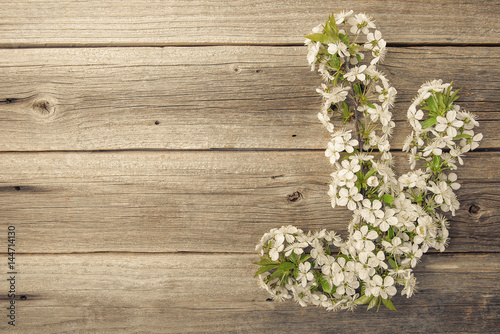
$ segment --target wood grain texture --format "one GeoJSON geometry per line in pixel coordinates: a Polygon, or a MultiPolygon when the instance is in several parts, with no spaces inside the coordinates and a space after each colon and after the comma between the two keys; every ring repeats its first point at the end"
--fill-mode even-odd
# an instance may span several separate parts
{"type": "MultiPolygon", "coordinates": [[[[267,301],[268,294],[258,288],[253,276],[256,267],[250,263],[256,260],[255,254],[74,254],[70,255],[19,255],[18,294],[25,297],[17,302],[19,321],[17,329],[24,333],[211,333],[217,332],[244,333],[330,333],[334,332],[353,333],[439,333],[443,332],[464,333],[485,333],[499,326],[500,286],[497,279],[500,274],[500,254],[427,254],[415,270],[418,292],[410,299],[396,295],[393,301],[399,311],[394,312],[381,308],[379,312],[365,311],[364,306],[353,312],[331,313],[315,307],[302,308],[292,302],[279,303],[267,301]]],[[[6,328],[2,321],[0,328],[6,328]]]]}
{"type": "MultiPolygon", "coordinates": [[[[0,73],[3,83],[0,87],[0,151],[141,149],[208,149],[219,148],[324,149],[329,138],[316,117],[322,101],[315,91],[321,79],[307,67],[305,47],[220,47],[117,48],[37,49],[0,50],[0,73]]],[[[500,148],[500,140],[496,134],[500,131],[500,69],[497,65],[500,59],[497,47],[419,47],[415,48],[391,48],[383,69],[398,92],[394,118],[398,124],[392,140],[392,148],[401,148],[403,139],[410,133],[405,120],[407,107],[422,83],[434,78],[453,81],[456,88],[462,87],[460,105],[478,114],[484,136],[481,148],[500,148]]]]}
{"type": "Polygon", "coordinates": [[[300,1],[252,1],[244,0],[230,1],[162,1],[136,0],[124,2],[119,0],[101,1],[12,1],[1,1],[3,12],[0,22],[0,45],[8,47],[28,46],[135,45],[146,44],[150,45],[236,43],[261,43],[266,44],[289,43],[303,43],[303,38],[318,22],[325,22],[330,13],[346,9],[368,13],[375,18],[379,28],[389,43],[499,43],[500,24],[497,18],[500,8],[498,2],[493,0],[468,1],[464,0],[439,0],[422,2],[418,0],[362,1],[344,1],[340,4],[333,1],[318,2],[314,0],[300,1]]]}
{"type": "MultiPolygon", "coordinates": [[[[334,229],[345,236],[351,212],[343,208],[331,209],[327,192],[331,169],[322,151],[200,151],[134,152],[4,153],[0,156],[2,183],[0,189],[0,226],[16,225],[20,252],[29,253],[114,252],[171,252],[184,251],[207,252],[252,252],[260,237],[271,228],[292,224],[305,230],[334,229]]],[[[451,218],[451,243],[447,251],[452,252],[500,251],[500,236],[497,225],[499,219],[500,181],[496,168],[500,163],[500,153],[473,153],[464,158],[466,165],[456,171],[463,186],[457,193],[462,205],[456,216],[451,218]]],[[[407,172],[406,155],[396,154],[396,173],[407,172]]]]}

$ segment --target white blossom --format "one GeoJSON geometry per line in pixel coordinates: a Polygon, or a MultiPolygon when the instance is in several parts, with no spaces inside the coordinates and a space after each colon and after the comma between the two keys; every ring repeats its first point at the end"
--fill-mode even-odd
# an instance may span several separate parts
{"type": "Polygon", "coordinates": [[[443,84],[441,79],[437,79],[439,80],[434,80],[424,83],[418,91],[418,93],[429,92],[427,91],[441,92],[445,89],[447,89],[450,85],[449,83],[443,84]]]}
{"type": "Polygon", "coordinates": [[[368,226],[364,225],[359,230],[355,231],[353,235],[353,239],[355,242],[355,248],[361,251],[367,251],[369,252],[374,250],[375,249],[375,245],[373,241],[374,240],[378,238],[378,234],[376,231],[368,229],[368,226]]]}
{"type": "Polygon", "coordinates": [[[378,30],[373,31],[375,32],[371,32],[367,34],[367,41],[364,46],[367,49],[371,50],[376,47],[384,47],[386,46],[386,42],[382,39],[382,35],[380,31],[378,30]]]}
{"type": "Polygon", "coordinates": [[[319,88],[315,90],[322,95],[326,100],[330,104],[344,101],[347,95],[350,88],[350,87],[337,86],[337,87],[332,88],[328,88],[325,84],[321,84],[322,88],[321,89],[319,88]]]}
{"type": "Polygon", "coordinates": [[[382,208],[382,204],[379,200],[375,200],[372,202],[368,199],[364,199],[362,202],[363,207],[360,212],[363,218],[368,223],[373,225],[377,219],[384,217],[384,212],[380,209],[382,208]]]}
{"type": "Polygon", "coordinates": [[[354,14],[356,15],[350,17],[347,22],[352,26],[350,31],[354,34],[358,33],[361,30],[364,35],[365,33],[365,35],[369,33],[369,29],[373,29],[377,27],[375,25],[373,22],[372,18],[368,16],[365,14],[354,14]]]}
{"type": "Polygon", "coordinates": [[[343,43],[344,42],[338,41],[337,42],[328,44],[328,52],[333,55],[337,54],[337,52],[340,57],[346,57],[350,56],[350,54],[347,47],[348,46],[343,43]]]}
{"type": "Polygon", "coordinates": [[[352,211],[356,209],[357,205],[357,203],[363,200],[363,195],[359,193],[357,187],[353,187],[348,190],[345,188],[340,189],[339,193],[339,197],[337,199],[336,203],[341,206],[347,206],[348,209],[352,211]]]}
{"type": "Polygon", "coordinates": [[[343,11],[339,13],[334,14],[334,17],[337,25],[339,25],[343,23],[347,20],[353,15],[353,11],[351,10],[347,11],[343,11]]]}
{"type": "Polygon", "coordinates": [[[409,251],[408,248],[402,245],[402,242],[400,237],[395,237],[389,242],[384,240],[382,241],[382,245],[388,253],[391,253],[395,255],[403,255],[401,254],[406,253],[409,251]]]}
{"type": "Polygon", "coordinates": [[[446,117],[438,116],[436,117],[437,122],[435,126],[436,131],[442,132],[446,132],[449,136],[453,138],[453,137],[457,136],[457,129],[463,126],[463,121],[460,121],[456,119],[456,111],[452,109],[447,112],[446,117]]]}
{"type": "Polygon", "coordinates": [[[380,218],[375,220],[373,224],[375,227],[379,226],[380,230],[384,232],[388,231],[391,226],[396,226],[398,222],[397,216],[396,218],[395,215],[396,211],[390,208],[386,208],[382,218],[380,218]]]}
{"type": "Polygon", "coordinates": [[[366,77],[364,73],[363,73],[367,67],[366,65],[363,65],[359,66],[358,68],[358,66],[351,68],[349,72],[347,72],[344,76],[345,79],[351,82],[355,81],[357,79],[361,81],[364,81],[366,77]]]}
{"type": "Polygon", "coordinates": [[[307,262],[303,263],[299,263],[299,272],[297,276],[297,281],[301,282],[301,285],[305,288],[308,282],[308,281],[312,281],[314,278],[314,276],[311,270],[311,263],[307,262]]]}
{"type": "Polygon", "coordinates": [[[311,71],[314,71],[315,69],[316,58],[321,46],[321,43],[319,42],[314,43],[316,44],[310,44],[308,48],[308,52],[307,59],[311,67],[311,71]]]}

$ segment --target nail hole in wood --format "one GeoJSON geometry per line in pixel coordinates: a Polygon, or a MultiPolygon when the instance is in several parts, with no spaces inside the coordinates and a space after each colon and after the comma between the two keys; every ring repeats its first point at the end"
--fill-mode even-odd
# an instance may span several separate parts
{"type": "Polygon", "coordinates": [[[303,197],[301,193],[299,191],[295,191],[295,192],[287,196],[288,201],[293,202],[295,202],[299,200],[303,197]]]}
{"type": "Polygon", "coordinates": [[[480,207],[474,204],[470,206],[469,210],[468,210],[470,214],[478,214],[480,210],[480,207]]]}
{"type": "Polygon", "coordinates": [[[20,300],[27,300],[27,296],[25,295],[21,295],[20,298],[20,300]]]}
{"type": "Polygon", "coordinates": [[[298,135],[294,134],[293,133],[292,137],[296,137],[298,135]]]}
{"type": "Polygon", "coordinates": [[[20,186],[16,186],[14,187],[16,191],[20,191],[21,189],[21,187],[20,186]]]}
{"type": "Polygon", "coordinates": [[[267,298],[266,300],[267,302],[271,302],[274,300],[270,298],[267,298]]]}
{"type": "Polygon", "coordinates": [[[261,69],[258,69],[254,72],[259,73],[263,72],[262,71],[261,69]]]}
{"type": "Polygon", "coordinates": [[[158,125],[161,123],[159,121],[155,121],[155,124],[158,125]]]}

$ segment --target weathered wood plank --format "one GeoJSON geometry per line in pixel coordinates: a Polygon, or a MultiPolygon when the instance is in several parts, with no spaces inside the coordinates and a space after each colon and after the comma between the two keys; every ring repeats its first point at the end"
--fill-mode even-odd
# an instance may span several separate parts
{"type": "MultiPolygon", "coordinates": [[[[294,224],[305,230],[333,229],[346,235],[346,227],[351,215],[348,210],[341,208],[331,209],[327,192],[331,169],[322,151],[173,151],[169,152],[150,152],[2,153],[0,160],[1,179],[0,196],[0,226],[15,225],[18,232],[19,252],[36,253],[98,252],[103,251],[162,252],[190,251],[213,252],[252,252],[260,237],[271,228],[294,224]]],[[[462,187],[458,192],[462,207],[451,220],[451,243],[447,251],[456,252],[481,251],[500,252],[500,237],[498,228],[500,191],[497,167],[500,163],[500,153],[470,153],[465,160],[466,165],[457,171],[462,187]]],[[[405,155],[396,154],[397,172],[406,171],[405,155]]]]}
{"type": "MultiPolygon", "coordinates": [[[[170,48],[104,48],[0,50],[2,85],[0,89],[0,151],[139,149],[280,148],[326,148],[327,134],[316,118],[321,102],[315,90],[320,83],[320,77],[308,69],[304,47],[216,47],[170,48]]],[[[398,149],[409,131],[403,126],[406,109],[421,83],[437,77],[454,83],[455,87],[462,87],[460,104],[479,115],[484,136],[482,147],[500,147],[500,116],[500,69],[497,65],[500,60],[498,48],[421,47],[417,48],[391,48],[384,70],[399,93],[394,115],[399,125],[394,134],[393,147],[398,149]]]]}
{"type": "MultiPolygon", "coordinates": [[[[315,307],[302,308],[292,302],[279,303],[266,301],[269,296],[258,288],[253,278],[255,255],[211,254],[72,254],[68,255],[23,255],[18,257],[19,273],[16,278],[18,295],[25,297],[17,302],[17,318],[16,329],[25,333],[146,333],[210,333],[214,332],[261,333],[317,333],[334,332],[357,333],[433,333],[442,332],[465,333],[492,333],[499,327],[500,287],[497,279],[500,274],[500,254],[427,255],[415,270],[418,292],[410,299],[395,295],[394,303],[399,311],[390,311],[382,307],[378,313],[360,308],[354,312],[331,313],[315,307]]],[[[6,306],[6,296],[2,294],[0,304],[6,306]]],[[[2,321],[0,328],[7,328],[6,321],[2,321]]]]}
{"type": "Polygon", "coordinates": [[[500,12],[498,2],[491,0],[472,1],[460,0],[441,0],[429,2],[397,0],[385,1],[345,1],[340,4],[321,4],[314,0],[287,2],[275,1],[269,2],[240,0],[228,2],[224,1],[155,1],[137,0],[124,2],[119,0],[101,1],[2,1],[3,14],[0,23],[0,34],[1,46],[14,47],[20,46],[89,45],[141,45],[240,43],[303,43],[303,37],[316,25],[325,22],[331,12],[349,9],[370,14],[376,19],[377,25],[390,43],[499,43],[500,22],[496,18],[500,12]]]}

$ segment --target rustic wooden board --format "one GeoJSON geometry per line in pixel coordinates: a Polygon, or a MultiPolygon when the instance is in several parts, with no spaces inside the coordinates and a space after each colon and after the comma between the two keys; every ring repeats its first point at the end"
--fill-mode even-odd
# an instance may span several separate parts
{"type": "MultiPolygon", "coordinates": [[[[323,1],[176,1],[170,0],[92,1],[1,1],[0,48],[0,230],[6,231],[8,225],[16,225],[16,279],[17,333],[204,333],[208,332],[279,333],[491,333],[500,326],[500,236],[498,231],[500,191],[498,174],[500,139],[500,52],[500,5],[497,0],[373,1],[323,1]],[[390,48],[384,71],[398,91],[398,103],[394,113],[398,125],[391,146],[398,150],[408,131],[404,120],[406,108],[421,83],[436,78],[454,82],[454,87],[463,87],[459,104],[478,115],[484,137],[481,151],[468,154],[465,166],[459,169],[461,208],[451,220],[451,242],[445,253],[428,253],[416,269],[419,292],[411,300],[396,295],[394,302],[399,311],[329,313],[321,309],[300,307],[291,302],[281,304],[270,301],[253,280],[256,241],[271,228],[291,223],[306,230],[328,228],[345,234],[349,211],[330,207],[327,194],[330,169],[323,152],[328,136],[315,117],[321,102],[314,89],[321,83],[319,77],[308,69],[303,37],[314,26],[325,21],[330,12],[353,8],[373,15],[390,48]]],[[[0,307],[5,310],[0,331],[6,331],[8,298],[4,287],[0,292],[0,307]]],[[[398,173],[406,171],[405,156],[395,152],[398,173]]]]}
{"type": "Polygon", "coordinates": [[[381,1],[344,1],[340,3],[331,1],[320,3],[314,0],[300,1],[254,1],[244,0],[230,1],[161,1],[137,0],[124,2],[119,0],[101,1],[2,1],[1,6],[3,10],[0,22],[1,47],[37,46],[69,46],[92,45],[104,46],[123,45],[150,45],[236,43],[268,44],[287,43],[303,43],[303,37],[316,25],[325,22],[330,13],[352,8],[355,12],[366,12],[374,17],[379,28],[390,43],[499,43],[500,23],[497,18],[500,13],[498,2],[493,0],[470,1],[462,0],[440,0],[429,2],[399,0],[381,1]]]}
{"type": "MultiPolygon", "coordinates": [[[[222,47],[211,47],[31,49],[0,50],[0,74],[3,83],[0,87],[0,151],[137,149],[270,148],[274,149],[303,148],[326,148],[327,134],[315,117],[322,103],[315,89],[320,83],[320,77],[308,69],[304,47],[222,47]]],[[[422,83],[437,77],[462,88],[460,105],[478,114],[484,136],[483,148],[500,147],[499,131],[500,89],[500,54],[496,47],[435,47],[391,48],[383,69],[399,93],[393,117],[399,122],[392,141],[393,148],[399,148],[409,132],[405,121],[406,109],[422,83]]]]}
{"type": "MultiPolygon", "coordinates": [[[[164,252],[187,251],[216,252],[252,252],[261,235],[272,228],[290,224],[297,225],[305,230],[334,229],[346,236],[346,227],[351,215],[349,211],[343,208],[331,209],[327,192],[331,169],[322,151],[198,151],[132,152],[89,152],[3,153],[0,160],[2,175],[0,191],[0,226],[16,225],[20,253],[57,253],[113,251],[124,252],[164,252]]],[[[473,153],[465,158],[466,165],[457,171],[462,187],[457,194],[463,205],[452,220],[450,252],[500,251],[500,237],[497,224],[499,213],[499,175],[494,171],[500,163],[500,154],[493,152],[473,153]]],[[[399,173],[407,170],[404,154],[397,154],[396,164],[399,173]]]]}
{"type": "MultiPolygon", "coordinates": [[[[418,293],[409,299],[399,296],[394,297],[397,312],[381,308],[378,313],[360,308],[354,312],[342,312],[332,313],[316,307],[302,308],[292,302],[278,303],[267,300],[268,294],[258,288],[253,278],[255,254],[72,254],[68,255],[22,255],[18,257],[19,273],[16,278],[19,297],[17,301],[18,330],[24,333],[208,333],[216,332],[261,333],[327,333],[335,332],[358,333],[431,333],[442,332],[465,333],[486,333],[499,326],[500,286],[497,279],[500,274],[500,254],[427,254],[415,271],[418,283],[418,293]]],[[[0,328],[6,329],[6,323],[2,321],[0,328]]],[[[5,301],[3,293],[0,298],[5,301]]]]}

